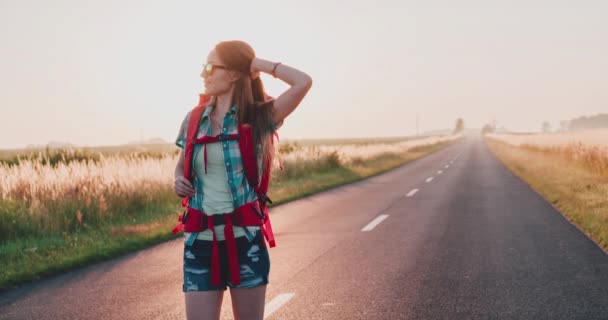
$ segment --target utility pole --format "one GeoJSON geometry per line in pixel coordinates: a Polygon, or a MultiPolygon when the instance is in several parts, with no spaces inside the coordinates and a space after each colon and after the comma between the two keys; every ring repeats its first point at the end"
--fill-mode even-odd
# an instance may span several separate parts
{"type": "Polygon", "coordinates": [[[419,136],[419,118],[417,113],[416,116],[416,135],[419,136]]]}

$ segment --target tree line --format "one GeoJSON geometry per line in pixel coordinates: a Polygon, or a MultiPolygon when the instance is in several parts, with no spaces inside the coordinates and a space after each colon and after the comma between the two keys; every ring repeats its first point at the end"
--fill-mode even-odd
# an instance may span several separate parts
{"type": "MultiPolygon", "coordinates": [[[[574,131],[588,129],[608,128],[608,114],[598,114],[591,116],[583,116],[575,118],[568,120],[564,120],[560,121],[559,127],[555,130],[561,132],[570,131],[574,131]]],[[[553,131],[551,125],[548,121],[544,121],[541,126],[541,132],[549,132],[553,131]]]]}

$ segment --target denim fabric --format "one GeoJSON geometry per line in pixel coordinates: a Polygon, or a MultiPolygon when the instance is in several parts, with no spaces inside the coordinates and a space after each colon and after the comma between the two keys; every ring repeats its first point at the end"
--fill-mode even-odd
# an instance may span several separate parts
{"type": "Polygon", "coordinates": [[[230,276],[228,268],[228,259],[226,251],[225,241],[218,241],[220,257],[220,272],[221,284],[219,287],[211,285],[211,255],[212,241],[196,239],[192,245],[184,245],[184,264],[183,268],[184,274],[183,292],[194,291],[202,291],[225,290],[229,287],[232,288],[250,288],[268,284],[269,280],[270,262],[267,248],[264,244],[263,234],[259,231],[250,243],[245,236],[236,239],[240,272],[241,283],[235,286],[230,281],[230,276]]]}

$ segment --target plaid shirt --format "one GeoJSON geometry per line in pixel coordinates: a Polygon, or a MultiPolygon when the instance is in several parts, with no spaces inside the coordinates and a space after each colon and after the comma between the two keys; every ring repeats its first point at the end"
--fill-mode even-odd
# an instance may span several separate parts
{"type": "MultiPolygon", "coordinates": [[[[238,140],[227,140],[227,141],[218,142],[223,144],[223,158],[224,156],[228,183],[232,196],[232,200],[234,208],[240,207],[245,204],[257,200],[257,195],[248,182],[245,174],[239,146],[238,140]]],[[[221,135],[238,134],[238,128],[237,105],[231,107],[224,117],[221,135]]],[[[195,197],[189,198],[189,206],[198,210],[203,210],[203,194],[202,189],[204,182],[194,174],[193,185],[196,191],[195,197]]],[[[197,135],[198,138],[211,134],[209,113],[213,110],[213,105],[208,105],[203,112],[197,135]]],[[[178,136],[175,142],[177,146],[183,149],[186,142],[186,135],[192,111],[190,111],[186,116],[182,123],[178,136]]],[[[195,160],[198,152],[202,151],[202,144],[195,145],[192,160],[192,167],[195,171],[195,160]]],[[[258,154],[258,172],[261,174],[262,159],[260,151],[258,154]]],[[[277,125],[271,124],[271,132],[275,131],[282,125],[283,121],[277,125]]],[[[251,231],[259,230],[259,227],[248,227],[244,230],[251,231]]],[[[246,232],[249,239],[253,238],[254,234],[246,232]]]]}

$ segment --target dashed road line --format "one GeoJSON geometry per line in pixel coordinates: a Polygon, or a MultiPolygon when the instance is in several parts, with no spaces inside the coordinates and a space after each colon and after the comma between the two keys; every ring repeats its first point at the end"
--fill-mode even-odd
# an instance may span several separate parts
{"type": "Polygon", "coordinates": [[[407,195],[407,197],[411,197],[412,196],[417,192],[418,192],[418,189],[414,189],[410,191],[407,195]]]}
{"type": "Polygon", "coordinates": [[[281,307],[295,296],[295,293],[282,293],[284,294],[280,294],[273,299],[265,305],[264,316],[264,320],[275,312],[281,307]]]}
{"type": "Polygon", "coordinates": [[[367,232],[372,230],[379,224],[389,216],[390,215],[385,214],[381,214],[383,215],[380,215],[373,220],[360,231],[365,232],[367,232]]]}
{"type": "Polygon", "coordinates": [[[433,177],[430,177],[426,179],[426,181],[427,183],[432,181],[433,179],[433,177]]]}
{"type": "Polygon", "coordinates": [[[437,174],[442,174],[443,172],[444,171],[441,170],[437,171],[437,174]]]}

